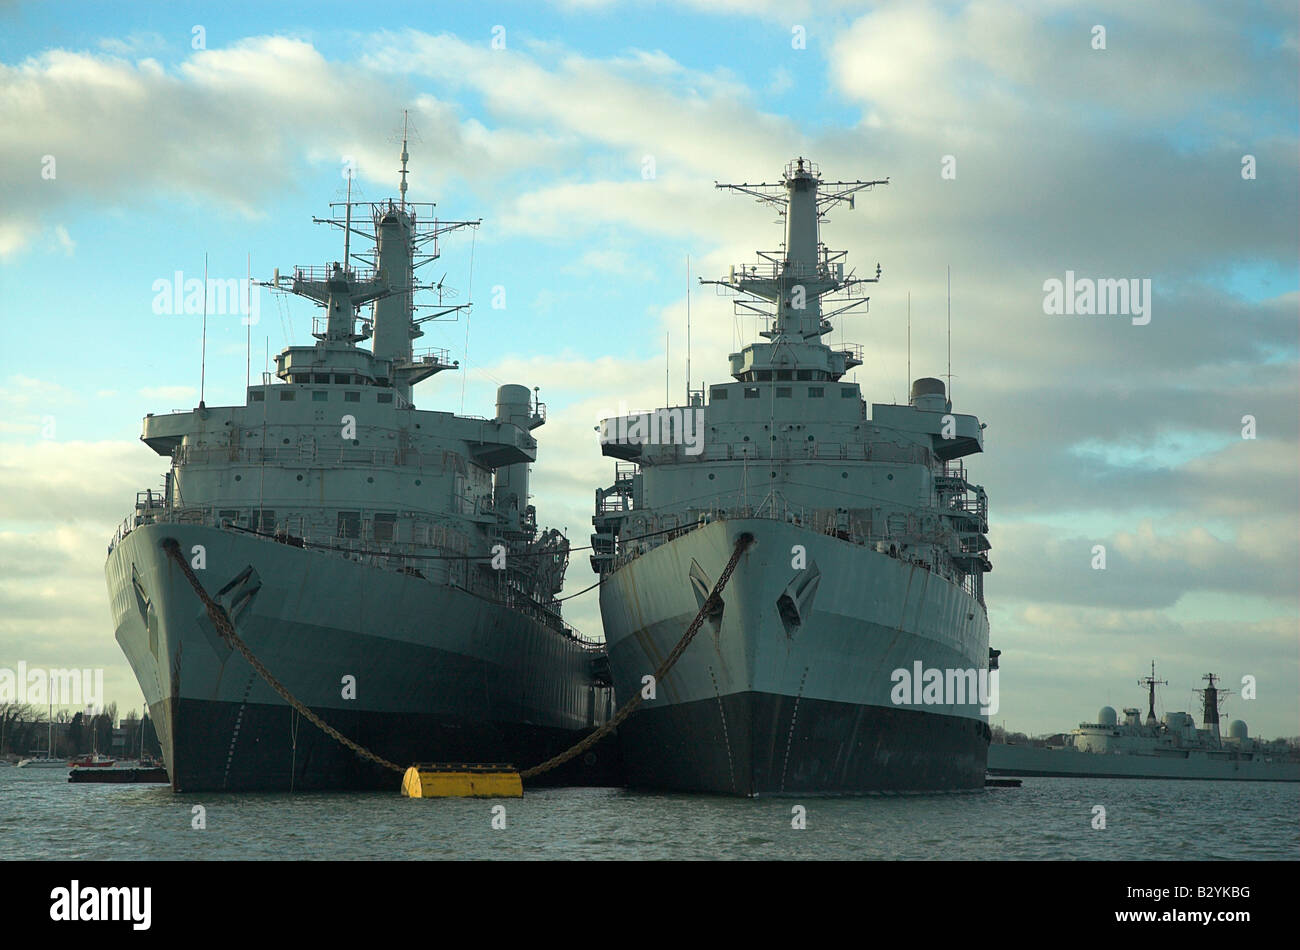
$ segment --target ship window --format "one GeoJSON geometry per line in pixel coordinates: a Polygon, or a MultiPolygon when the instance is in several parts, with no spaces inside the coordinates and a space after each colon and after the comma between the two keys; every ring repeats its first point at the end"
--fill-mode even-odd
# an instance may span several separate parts
{"type": "Polygon", "coordinates": [[[797,373],[797,379],[801,381],[812,380],[812,371],[808,370],[799,370],[797,373]]]}
{"type": "Polygon", "coordinates": [[[351,380],[350,376],[346,374],[334,374],[334,383],[339,384],[349,384],[351,380]]]}
{"type": "Polygon", "coordinates": [[[726,389],[721,387],[717,387],[710,390],[710,398],[713,400],[724,400],[728,397],[728,393],[726,389]]]}
{"type": "Polygon", "coordinates": [[[326,384],[330,382],[330,374],[326,373],[324,374],[316,373],[313,378],[313,382],[319,384],[326,384]]]}
{"type": "Polygon", "coordinates": [[[788,381],[792,379],[792,372],[789,370],[782,370],[777,372],[776,377],[777,381],[788,381]]]}
{"type": "Polygon", "coordinates": [[[356,391],[349,391],[344,394],[345,401],[350,402],[360,402],[360,393],[356,391]]]}
{"type": "Polygon", "coordinates": [[[757,372],[757,377],[759,381],[770,381],[772,378],[772,371],[768,370],[762,370],[757,372]]]}
{"type": "Polygon", "coordinates": [[[783,387],[777,386],[775,394],[776,398],[790,398],[792,395],[792,387],[783,387]]]}
{"type": "Polygon", "coordinates": [[[276,521],[275,516],[275,510],[261,509],[257,513],[256,526],[256,530],[263,532],[271,532],[274,530],[276,521]]]}
{"type": "Polygon", "coordinates": [[[810,398],[820,398],[824,397],[824,387],[809,387],[808,394],[810,398]]]}
{"type": "Polygon", "coordinates": [[[219,513],[219,518],[222,524],[232,524],[237,525],[239,522],[239,510],[221,510],[219,513]]]}
{"type": "Polygon", "coordinates": [[[261,391],[250,391],[249,396],[250,401],[264,401],[265,393],[261,391]]]}
{"type": "Polygon", "coordinates": [[[395,531],[396,513],[376,513],[374,516],[373,527],[374,541],[390,541],[394,540],[395,531]]]}
{"type": "Polygon", "coordinates": [[[759,398],[759,389],[756,387],[744,387],[744,399],[759,398]]]}
{"type": "Polygon", "coordinates": [[[853,398],[856,394],[855,389],[851,387],[846,387],[841,389],[841,394],[842,398],[853,398]]]}
{"type": "Polygon", "coordinates": [[[339,511],[337,515],[337,536],[341,538],[358,538],[360,534],[360,511],[339,511]]]}
{"type": "Polygon", "coordinates": [[[313,401],[328,401],[328,391],[312,391],[312,397],[313,401]]]}
{"type": "Polygon", "coordinates": [[[379,393],[377,396],[377,402],[382,403],[391,403],[393,400],[393,393],[379,393]]]}
{"type": "Polygon", "coordinates": [[[281,401],[293,401],[296,396],[296,392],[288,389],[282,389],[280,392],[279,397],[281,401]]]}

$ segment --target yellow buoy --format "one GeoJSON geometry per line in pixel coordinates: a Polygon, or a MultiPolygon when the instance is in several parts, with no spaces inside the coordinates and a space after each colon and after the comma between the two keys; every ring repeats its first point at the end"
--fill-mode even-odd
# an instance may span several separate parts
{"type": "Polygon", "coordinates": [[[508,764],[433,763],[412,765],[404,774],[402,785],[402,796],[412,798],[437,797],[523,797],[522,779],[518,771],[508,764]]]}

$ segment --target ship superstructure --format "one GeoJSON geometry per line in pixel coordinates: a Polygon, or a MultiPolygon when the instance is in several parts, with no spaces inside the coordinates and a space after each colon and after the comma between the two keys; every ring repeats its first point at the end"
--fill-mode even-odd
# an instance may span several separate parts
{"type": "Polygon", "coordinates": [[[741,794],[982,787],[989,730],[974,684],[987,681],[990,659],[982,577],[988,570],[987,495],[969,480],[961,459],[983,449],[983,427],[975,416],[954,411],[941,379],[917,379],[907,405],[868,404],[847,373],[864,362],[861,345],[827,345],[832,317],[866,306],[865,288],[881,276],[858,277],[819,238],[826,212],[887,181],[823,181],[815,164],[800,157],[777,183],[719,185],[775,206],[785,219],[785,245],[711,284],[736,297],[737,312],[766,317],[762,339],[729,356],[731,380],[690,394],[687,404],[602,421],[602,451],[618,460],[614,485],[596,492],[592,565],[602,576],[601,606],[618,700],[640,690],[704,603],[738,539],[747,532],[755,538],[697,639],[619,731],[630,778],[639,785],[741,794]],[[968,695],[898,699],[898,670],[942,677],[955,670],[968,695]]]}
{"type": "MultiPolygon", "coordinates": [[[[343,258],[275,277],[262,286],[310,300],[324,311],[315,321],[314,344],[289,346],[275,358],[275,373],[248,387],[246,403],[145,417],[141,440],[171,462],[161,492],[145,491],[110,545],[106,571],[116,632],[148,702],[175,790],[394,787],[394,778],[305,724],[217,633],[183,576],[163,553],[162,541],[175,537],[209,593],[224,607],[242,639],[288,690],[341,732],[391,761],[499,761],[528,766],[565,748],[608,715],[610,699],[603,649],[564,624],[558,601],[570,544],[558,531],[539,528],[527,487],[546,407],[523,385],[502,385],[491,419],[415,408],[412,388],[423,379],[458,366],[443,349],[412,350],[424,320],[461,309],[442,305],[442,287],[419,284],[416,269],[439,256],[439,237],[479,223],[437,219],[431,205],[406,201],[407,149],[403,140],[400,199],[369,204],[347,198],[326,221],[343,229],[343,258]],[[416,316],[425,290],[438,292],[432,315],[416,316]],[[368,254],[351,253],[353,237],[373,240],[368,254]]],[[[581,780],[590,757],[554,780],[581,780]]]]}

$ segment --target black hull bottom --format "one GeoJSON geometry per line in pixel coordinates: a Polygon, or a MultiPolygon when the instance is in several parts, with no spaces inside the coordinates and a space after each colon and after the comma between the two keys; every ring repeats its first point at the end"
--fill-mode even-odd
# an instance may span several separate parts
{"type": "Polygon", "coordinates": [[[906,709],[869,706],[752,692],[683,704],[641,707],[618,730],[630,784],[638,787],[735,795],[848,794],[875,792],[977,789],[984,787],[989,731],[985,722],[906,709]]]}
{"type": "MultiPolygon", "coordinates": [[[[172,789],[177,792],[356,790],[400,791],[401,775],[356,755],[286,706],[169,699],[151,709],[151,715],[172,724],[173,747],[167,757],[172,789]]],[[[403,768],[418,762],[505,762],[522,769],[534,766],[576,744],[588,732],[542,728],[522,723],[486,723],[425,715],[358,711],[312,710],[340,733],[403,768]]],[[[528,785],[621,785],[623,775],[617,747],[609,740],[528,785]]]]}

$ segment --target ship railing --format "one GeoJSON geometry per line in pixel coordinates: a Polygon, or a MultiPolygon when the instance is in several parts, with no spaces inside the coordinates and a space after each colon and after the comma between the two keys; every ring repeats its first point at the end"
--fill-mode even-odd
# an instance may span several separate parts
{"type": "Polygon", "coordinates": [[[881,462],[928,465],[932,463],[932,453],[923,445],[899,445],[887,442],[853,443],[828,442],[822,441],[776,443],[778,450],[774,453],[771,447],[752,442],[706,441],[698,454],[691,454],[685,445],[677,444],[647,446],[646,460],[654,464],[726,461],[748,459],[758,462],[766,461],[831,460],[881,462]]]}
{"type": "Polygon", "coordinates": [[[294,281],[313,282],[328,282],[342,277],[354,282],[368,282],[374,280],[378,272],[372,268],[361,270],[351,267],[343,266],[341,261],[336,272],[334,262],[319,266],[295,266],[293,273],[294,281]]]}
{"type": "Polygon", "coordinates": [[[211,446],[178,446],[173,452],[173,460],[176,465],[231,463],[251,465],[267,464],[280,465],[299,465],[305,462],[376,467],[390,467],[403,466],[424,467],[427,461],[418,450],[409,447],[401,448],[370,449],[341,445],[337,450],[311,445],[243,447],[211,446]]]}
{"type": "MultiPolygon", "coordinates": [[[[328,550],[354,561],[383,569],[397,570],[426,577],[431,574],[528,614],[571,639],[587,652],[604,652],[605,642],[584,636],[560,617],[558,600],[545,605],[509,582],[498,588],[473,580],[476,572],[466,571],[465,566],[473,562],[490,563],[491,553],[483,552],[480,558],[469,551],[469,539],[441,522],[427,521],[421,540],[376,539],[372,529],[358,532],[369,537],[340,536],[327,530],[321,535],[315,534],[316,521],[304,515],[285,515],[257,529],[241,527],[220,518],[219,510],[212,506],[192,506],[172,507],[152,506],[144,517],[137,513],[124,519],[109,546],[109,553],[134,528],[145,523],[181,523],[227,528],[318,550],[328,550]],[[428,556],[431,546],[440,553],[435,559],[428,556]]],[[[556,549],[555,554],[560,557],[568,552],[556,549]]]]}
{"type": "Polygon", "coordinates": [[[864,348],[862,344],[852,343],[839,343],[832,348],[834,352],[845,356],[847,361],[855,365],[862,365],[864,358],[864,348]]]}
{"type": "Polygon", "coordinates": [[[772,280],[780,278],[811,281],[832,280],[838,281],[843,279],[843,265],[837,262],[818,261],[813,263],[799,262],[787,262],[781,259],[780,252],[760,252],[765,258],[764,262],[739,264],[730,269],[729,278],[736,284],[749,279],[772,280]]]}
{"type": "Polygon", "coordinates": [[[635,540],[616,539],[618,546],[610,559],[610,569],[617,569],[660,545],[714,521],[742,519],[771,520],[790,524],[866,547],[872,547],[923,567],[948,579],[982,601],[982,581],[978,573],[972,574],[958,567],[949,552],[960,552],[962,545],[959,535],[938,522],[928,527],[918,514],[897,516],[878,522],[861,509],[807,508],[772,494],[758,504],[720,504],[686,508],[684,516],[640,513],[641,517],[629,531],[637,536],[635,540]]]}
{"type": "Polygon", "coordinates": [[[398,365],[431,365],[452,366],[448,348],[431,347],[413,350],[409,362],[403,361],[398,365]]]}

